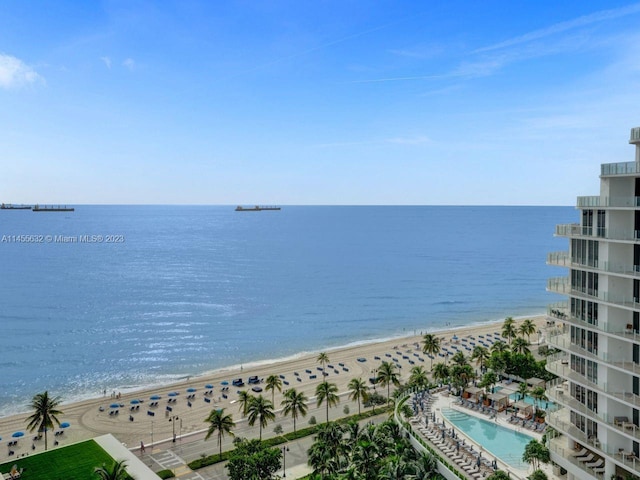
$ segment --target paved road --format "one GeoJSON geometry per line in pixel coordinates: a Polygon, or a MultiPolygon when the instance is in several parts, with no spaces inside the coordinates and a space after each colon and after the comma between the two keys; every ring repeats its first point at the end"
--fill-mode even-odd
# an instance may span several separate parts
{"type": "MultiPolygon", "coordinates": [[[[148,445],[140,457],[152,470],[157,471],[164,469],[174,470],[176,477],[182,480],[222,480],[228,478],[224,462],[200,469],[196,472],[190,470],[186,464],[205,455],[210,455],[218,452],[217,436],[213,436],[208,440],[204,441],[205,431],[200,431],[181,438],[178,434],[175,444],[170,439],[156,444],[153,449],[148,445]]],[[[313,437],[306,437],[299,440],[287,443],[286,464],[289,478],[297,478],[291,474],[303,475],[309,472],[306,453],[313,441],[313,437]]],[[[257,438],[259,433],[258,426],[249,426],[246,419],[236,420],[236,427],[232,430],[235,436],[243,438],[257,438]]],[[[312,402],[306,417],[297,419],[296,428],[303,428],[308,426],[308,421],[311,416],[315,416],[319,423],[326,419],[326,411],[325,406],[318,407],[312,402]]],[[[358,408],[357,403],[352,402],[347,399],[347,394],[343,394],[339,405],[330,409],[329,419],[334,420],[344,416],[343,410],[345,405],[349,406],[350,414],[357,413],[358,408]]],[[[289,417],[283,418],[280,411],[276,421],[263,430],[263,438],[271,438],[277,435],[272,431],[277,424],[281,425],[285,432],[293,431],[293,420],[289,417]]],[[[225,451],[233,448],[233,437],[225,435],[221,449],[225,451]]],[[[373,417],[373,421],[377,423],[384,420],[389,416],[385,414],[373,417]]],[[[237,412],[230,411],[233,415],[237,417],[237,412]]],[[[372,419],[360,422],[364,424],[372,419]]],[[[134,450],[139,454],[139,450],[134,450]]]]}

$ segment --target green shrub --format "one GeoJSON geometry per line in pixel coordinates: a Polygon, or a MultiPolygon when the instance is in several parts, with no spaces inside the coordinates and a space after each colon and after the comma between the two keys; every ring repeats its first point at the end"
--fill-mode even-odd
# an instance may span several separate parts
{"type": "Polygon", "coordinates": [[[175,475],[174,474],[172,470],[166,469],[167,470],[162,470],[156,473],[161,479],[165,479],[174,478],[175,475]]]}

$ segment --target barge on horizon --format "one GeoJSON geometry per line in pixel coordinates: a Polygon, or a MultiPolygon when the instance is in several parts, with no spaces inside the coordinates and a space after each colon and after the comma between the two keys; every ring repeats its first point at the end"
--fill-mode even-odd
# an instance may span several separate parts
{"type": "Polygon", "coordinates": [[[273,210],[277,211],[281,210],[281,207],[273,206],[259,206],[257,205],[253,207],[249,207],[237,206],[235,210],[236,211],[254,211],[273,210]]]}

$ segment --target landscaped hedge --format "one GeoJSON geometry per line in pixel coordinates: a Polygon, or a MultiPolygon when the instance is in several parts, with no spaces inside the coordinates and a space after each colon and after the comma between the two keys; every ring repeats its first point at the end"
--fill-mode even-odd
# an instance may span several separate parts
{"type": "Polygon", "coordinates": [[[172,470],[166,469],[167,470],[162,470],[156,473],[161,479],[165,479],[174,478],[175,476],[172,470]]]}
{"type": "MultiPolygon", "coordinates": [[[[322,428],[324,424],[319,424],[297,430],[296,433],[292,432],[268,439],[262,441],[263,444],[269,447],[275,446],[312,435],[316,433],[322,428]]],[[[188,463],[189,468],[195,470],[224,461],[228,460],[233,450],[223,451],[222,456],[215,454],[200,458],[188,463]]],[[[369,411],[341,418],[334,422],[344,424],[354,421],[359,421],[391,411],[393,411],[393,407],[383,407],[373,411],[369,411]]]]}

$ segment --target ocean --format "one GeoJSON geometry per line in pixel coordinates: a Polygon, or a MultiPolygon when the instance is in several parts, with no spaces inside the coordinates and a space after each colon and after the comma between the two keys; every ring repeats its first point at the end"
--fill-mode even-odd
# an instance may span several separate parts
{"type": "Polygon", "coordinates": [[[103,389],[123,391],[175,380],[234,365],[275,359],[361,342],[543,313],[547,304],[561,299],[545,290],[547,277],[566,275],[566,271],[545,265],[548,252],[568,249],[567,240],[553,237],[555,224],[576,222],[578,218],[574,207],[320,206],[284,206],[281,211],[235,212],[232,206],[80,206],[73,212],[0,211],[0,321],[3,337],[0,367],[0,416],[23,411],[33,395],[46,390],[69,401],[102,395],[103,389]]]}

